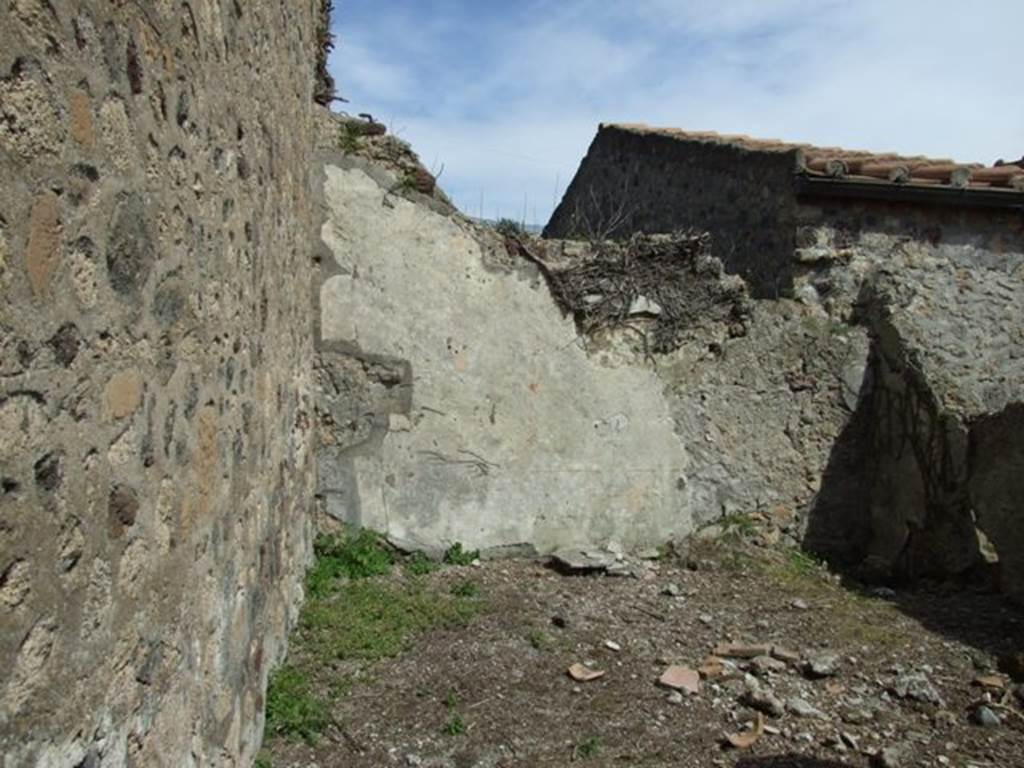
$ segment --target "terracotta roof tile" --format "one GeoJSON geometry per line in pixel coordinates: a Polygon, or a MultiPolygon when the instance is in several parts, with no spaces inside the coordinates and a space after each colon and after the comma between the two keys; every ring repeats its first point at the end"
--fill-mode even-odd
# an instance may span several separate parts
{"type": "Polygon", "coordinates": [[[785,142],[775,139],[759,139],[744,135],[686,131],[675,128],[654,127],[641,124],[609,124],[602,127],[644,135],[657,135],[685,140],[727,145],[758,152],[796,152],[798,171],[810,177],[857,180],[931,186],[996,189],[1014,192],[1024,192],[1024,158],[1008,163],[1000,161],[990,168],[978,163],[957,163],[947,158],[942,159],[830,147],[820,147],[809,144],[785,142]]]}

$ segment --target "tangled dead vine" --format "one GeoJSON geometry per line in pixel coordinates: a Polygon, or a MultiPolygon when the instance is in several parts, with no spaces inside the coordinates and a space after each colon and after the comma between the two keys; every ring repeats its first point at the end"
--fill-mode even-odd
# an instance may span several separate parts
{"type": "Polygon", "coordinates": [[[533,262],[540,268],[556,301],[562,310],[573,315],[581,333],[588,336],[604,330],[627,327],[636,329],[638,320],[643,320],[645,349],[654,353],[668,353],[682,345],[688,330],[714,323],[724,323],[732,336],[745,334],[750,307],[745,283],[738,277],[724,275],[721,262],[711,254],[711,239],[708,233],[684,231],[668,235],[637,234],[622,242],[567,243],[560,241],[543,241],[520,236],[506,236],[506,245],[512,252],[533,262]]]}
{"type": "Polygon", "coordinates": [[[335,81],[328,69],[328,59],[335,46],[335,39],[331,29],[331,18],[333,11],[333,0],[322,0],[319,15],[316,34],[318,46],[314,90],[314,102],[328,107],[335,100],[345,101],[337,96],[335,81]]]}

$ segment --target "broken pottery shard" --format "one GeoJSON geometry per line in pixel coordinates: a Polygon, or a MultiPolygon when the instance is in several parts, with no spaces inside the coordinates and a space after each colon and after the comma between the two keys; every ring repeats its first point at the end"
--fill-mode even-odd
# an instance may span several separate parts
{"type": "Polygon", "coordinates": [[[575,663],[568,669],[568,673],[571,678],[579,682],[589,682],[601,678],[607,673],[602,670],[594,670],[580,663],[575,663]]]}
{"type": "Polygon", "coordinates": [[[616,558],[613,553],[601,550],[586,550],[575,548],[568,548],[559,550],[550,555],[552,565],[563,572],[585,572],[606,570],[616,562],[616,558]]]}
{"type": "Polygon", "coordinates": [[[765,730],[764,716],[759,711],[753,726],[750,730],[736,734],[730,734],[726,737],[728,744],[737,749],[743,750],[748,749],[759,740],[765,730]]]}
{"type": "Polygon", "coordinates": [[[658,680],[659,685],[668,688],[681,691],[693,695],[699,694],[701,689],[700,676],[697,670],[678,665],[670,665],[658,680]]]}
{"type": "Polygon", "coordinates": [[[975,678],[972,682],[973,685],[984,688],[996,690],[1002,690],[1006,688],[1006,679],[1000,675],[983,675],[975,678]]]}
{"type": "Polygon", "coordinates": [[[764,644],[724,643],[719,643],[714,650],[714,655],[724,657],[751,659],[761,656],[765,656],[770,654],[772,649],[770,645],[764,644]]]}

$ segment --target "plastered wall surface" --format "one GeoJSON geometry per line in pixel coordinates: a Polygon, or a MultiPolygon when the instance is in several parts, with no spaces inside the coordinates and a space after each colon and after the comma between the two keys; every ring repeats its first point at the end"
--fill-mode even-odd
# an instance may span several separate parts
{"type": "Polygon", "coordinates": [[[585,353],[571,319],[561,315],[536,272],[519,271],[489,260],[477,233],[465,223],[393,195],[361,169],[327,165],[324,192],[328,214],[321,233],[336,268],[320,288],[322,336],[326,345],[392,361],[394,388],[406,390],[403,397],[393,398],[380,439],[321,454],[321,491],[332,515],[387,532],[395,539],[435,549],[456,541],[486,549],[529,543],[542,552],[568,544],[649,545],[691,530],[685,487],[686,448],[675,432],[660,380],[651,371],[621,361],[612,350],[601,356],[585,353]]]}

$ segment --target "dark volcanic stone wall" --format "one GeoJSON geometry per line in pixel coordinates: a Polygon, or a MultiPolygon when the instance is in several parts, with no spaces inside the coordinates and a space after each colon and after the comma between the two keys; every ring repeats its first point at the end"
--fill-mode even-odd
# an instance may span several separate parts
{"type": "Polygon", "coordinates": [[[0,0],[0,449],[0,752],[3,766],[143,766],[248,765],[259,742],[267,667],[281,656],[309,549],[308,506],[313,496],[311,453],[311,328],[307,245],[312,218],[307,194],[319,0],[206,0],[135,2],[100,0],[0,0]]]}
{"type": "Polygon", "coordinates": [[[615,126],[602,126],[544,233],[546,237],[574,238],[610,235],[618,239],[636,232],[661,233],[690,228],[709,231],[713,237],[712,254],[722,260],[727,271],[745,277],[755,298],[772,298],[789,294],[792,284],[791,268],[796,226],[796,202],[793,178],[797,162],[796,151],[752,151],[728,144],[632,131],[615,126]],[[605,230],[618,223],[612,232],[605,230]]]}

